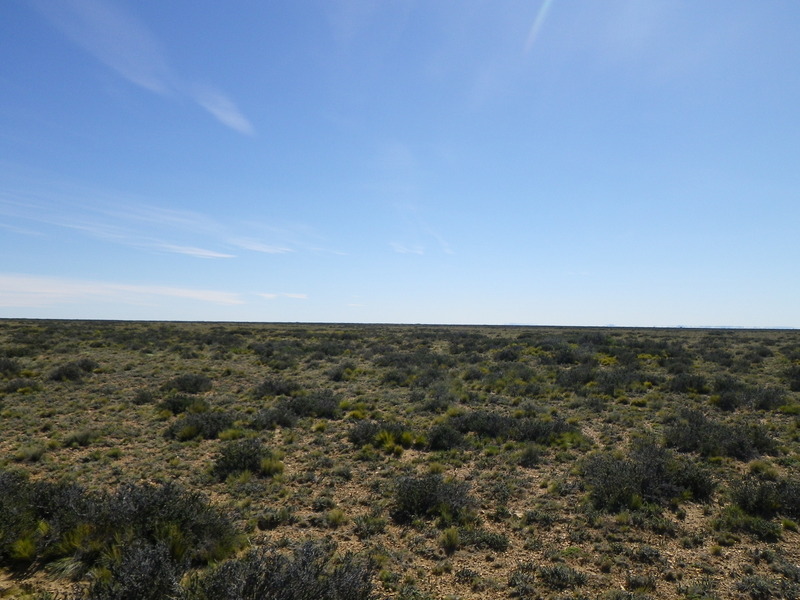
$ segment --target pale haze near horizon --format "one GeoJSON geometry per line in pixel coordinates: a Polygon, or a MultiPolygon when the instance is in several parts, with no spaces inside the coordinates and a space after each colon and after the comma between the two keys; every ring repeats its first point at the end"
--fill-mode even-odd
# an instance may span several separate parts
{"type": "Polygon", "coordinates": [[[800,327],[800,281],[800,4],[795,1],[567,0],[488,2],[390,1],[223,3],[211,1],[9,0],[0,4],[0,317],[177,320],[664,326],[800,327]]]}

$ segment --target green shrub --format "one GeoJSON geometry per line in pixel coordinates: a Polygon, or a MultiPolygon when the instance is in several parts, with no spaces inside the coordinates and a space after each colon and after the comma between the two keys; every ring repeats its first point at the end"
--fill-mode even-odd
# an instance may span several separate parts
{"type": "Polygon", "coordinates": [[[6,357],[4,356],[0,356],[0,376],[7,378],[11,378],[16,376],[20,373],[21,369],[19,363],[15,359],[6,357]]]}
{"type": "Polygon", "coordinates": [[[182,416],[169,426],[165,432],[165,437],[182,441],[186,441],[197,438],[208,439],[214,439],[218,437],[221,432],[231,427],[234,421],[233,416],[228,413],[213,411],[210,412],[192,413],[182,416]]]}
{"type": "Polygon", "coordinates": [[[261,460],[266,457],[267,453],[266,449],[260,441],[255,439],[245,439],[226,442],[221,446],[219,453],[212,469],[212,474],[221,480],[226,479],[229,475],[246,471],[256,473],[260,468],[261,460]]]}
{"type": "Polygon", "coordinates": [[[81,381],[84,375],[93,371],[98,368],[98,364],[94,361],[87,358],[77,360],[67,363],[56,368],[51,371],[48,378],[53,381],[81,381]]]}
{"type": "Polygon", "coordinates": [[[586,575],[562,564],[540,567],[537,572],[540,579],[548,588],[559,590],[569,589],[584,585],[587,579],[586,575]]]}
{"type": "Polygon", "coordinates": [[[15,378],[6,382],[4,385],[0,386],[0,391],[7,393],[29,393],[40,389],[40,385],[36,380],[25,378],[15,378]]]}
{"type": "Polygon", "coordinates": [[[275,407],[260,410],[255,414],[250,423],[250,427],[257,430],[274,429],[277,427],[290,428],[294,427],[299,417],[284,403],[279,402],[275,407]]]}
{"type": "Polygon", "coordinates": [[[277,377],[268,377],[253,390],[252,394],[255,399],[261,399],[266,397],[289,396],[297,395],[301,391],[301,387],[297,382],[277,377]]]}
{"type": "Polygon", "coordinates": [[[152,544],[136,540],[132,545],[123,549],[120,557],[116,560],[112,559],[108,566],[108,578],[96,578],[88,592],[88,600],[155,600],[176,599],[181,597],[182,591],[179,582],[181,568],[172,558],[167,547],[162,543],[152,544]]]}
{"type": "Polygon", "coordinates": [[[501,533],[492,532],[479,528],[465,529],[460,530],[460,538],[463,545],[472,547],[483,550],[492,550],[498,552],[505,552],[509,546],[509,541],[507,536],[501,533]]]}
{"type": "Polygon", "coordinates": [[[793,364],[792,366],[786,369],[783,373],[783,378],[786,382],[789,387],[790,391],[796,392],[800,391],[800,364],[793,364]]]}
{"type": "Polygon", "coordinates": [[[480,437],[493,438],[508,438],[514,426],[514,419],[496,412],[482,411],[473,411],[452,417],[449,422],[452,427],[462,433],[472,432],[480,437]]]}
{"type": "Polygon", "coordinates": [[[526,600],[531,600],[539,597],[539,587],[536,582],[536,566],[532,563],[521,563],[512,571],[509,577],[508,586],[513,589],[513,596],[526,600]]]}
{"type": "Polygon", "coordinates": [[[0,472],[0,556],[7,560],[31,560],[55,561],[55,571],[77,576],[100,564],[104,557],[117,556],[121,550],[137,543],[164,545],[175,565],[201,564],[227,557],[239,544],[239,536],[231,521],[222,513],[211,507],[203,496],[194,492],[187,492],[175,485],[149,486],[124,485],[109,493],[89,493],[77,485],[40,481],[32,482],[17,474],[0,472]]]}
{"type": "Polygon", "coordinates": [[[202,374],[184,374],[169,380],[162,385],[162,390],[167,391],[174,391],[189,394],[196,394],[208,391],[212,389],[212,382],[210,378],[202,374]]]}
{"type": "Polygon", "coordinates": [[[766,480],[753,476],[749,476],[731,485],[731,498],[734,503],[749,514],[767,518],[771,518],[779,514],[795,518],[800,517],[800,481],[784,479],[772,480],[766,480]]]}
{"type": "Polygon", "coordinates": [[[340,398],[331,391],[327,389],[320,389],[304,395],[300,395],[287,400],[286,405],[288,409],[299,417],[313,417],[333,419],[337,418],[340,413],[339,406],[340,398]]]}
{"type": "Polygon", "coordinates": [[[712,525],[716,530],[735,533],[738,532],[749,534],[761,540],[769,542],[775,542],[780,538],[781,532],[781,527],[775,523],[761,517],[747,514],[743,509],[738,506],[732,505],[726,507],[719,516],[713,521],[712,525]]]}
{"type": "Polygon", "coordinates": [[[188,396],[183,394],[171,394],[158,404],[158,410],[171,412],[174,416],[185,412],[200,413],[207,411],[209,408],[209,404],[205,399],[192,396],[188,396]]]}
{"type": "Polygon", "coordinates": [[[374,600],[371,580],[373,567],[349,554],[339,559],[335,558],[335,545],[318,542],[308,542],[295,549],[290,558],[272,549],[252,550],[241,559],[226,561],[207,574],[197,575],[188,584],[189,599],[194,600],[374,600]]]}
{"type": "Polygon", "coordinates": [[[701,394],[708,393],[710,390],[707,380],[703,375],[697,374],[692,374],[683,372],[676,375],[668,382],[667,387],[670,391],[678,393],[696,393],[701,394]]]}
{"type": "Polygon", "coordinates": [[[100,437],[98,432],[92,429],[83,429],[67,433],[61,440],[62,446],[68,448],[85,447],[90,445],[100,437]]]}
{"type": "Polygon", "coordinates": [[[278,509],[269,508],[265,510],[261,517],[259,517],[257,524],[259,529],[264,530],[271,530],[283,525],[287,525],[295,523],[296,519],[291,508],[289,507],[282,507],[278,509]]]}
{"type": "Polygon", "coordinates": [[[359,539],[364,540],[384,532],[387,522],[385,519],[376,514],[357,516],[354,520],[354,530],[359,539]]]}
{"type": "Polygon", "coordinates": [[[453,554],[460,546],[461,541],[458,528],[454,527],[449,527],[443,531],[440,537],[439,542],[446,554],[453,554]]]}
{"type": "Polygon", "coordinates": [[[665,429],[666,444],[683,452],[696,452],[704,456],[728,456],[742,460],[747,460],[756,456],[760,453],[775,453],[776,443],[760,424],[742,424],[730,425],[710,419],[701,412],[693,409],[682,409],[665,429]]]}
{"type": "Polygon", "coordinates": [[[397,483],[395,489],[394,506],[392,514],[393,519],[399,523],[407,523],[416,518],[439,518],[443,523],[458,522],[466,520],[475,502],[468,493],[469,487],[468,483],[449,479],[444,479],[441,474],[436,473],[415,477],[401,477],[397,483]]]}
{"type": "Polygon", "coordinates": [[[444,450],[449,450],[461,447],[464,443],[464,437],[462,433],[455,428],[449,423],[437,423],[428,431],[427,438],[428,448],[435,451],[444,450]]]}
{"type": "Polygon", "coordinates": [[[138,390],[135,394],[132,401],[136,405],[140,405],[149,404],[153,402],[154,396],[152,392],[148,390],[138,390]]]}
{"type": "Polygon", "coordinates": [[[678,457],[648,439],[636,441],[626,455],[608,452],[591,455],[581,464],[584,481],[589,485],[590,497],[595,507],[612,511],[635,507],[643,501],[659,503],[675,498],[690,497],[700,501],[709,498],[715,486],[707,471],[686,457],[678,457]]]}
{"type": "Polygon", "coordinates": [[[255,475],[261,474],[271,476],[281,473],[283,469],[283,465],[259,440],[250,438],[234,440],[223,443],[211,471],[214,476],[220,480],[225,480],[228,476],[245,472],[249,472],[255,475]]]}
{"type": "Polygon", "coordinates": [[[517,459],[517,464],[525,468],[532,468],[538,465],[541,457],[541,453],[538,447],[533,444],[527,444],[517,459]]]}

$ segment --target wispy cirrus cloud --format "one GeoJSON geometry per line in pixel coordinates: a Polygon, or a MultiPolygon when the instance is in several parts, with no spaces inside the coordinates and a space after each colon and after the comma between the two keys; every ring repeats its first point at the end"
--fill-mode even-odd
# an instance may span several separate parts
{"type": "Polygon", "coordinates": [[[178,254],[182,254],[199,258],[235,258],[235,255],[210,250],[196,247],[175,245],[171,244],[161,244],[157,245],[154,245],[154,247],[178,254]]]}
{"type": "Polygon", "coordinates": [[[309,298],[308,294],[302,293],[259,293],[255,295],[268,300],[272,300],[277,299],[282,297],[287,298],[301,300],[305,300],[309,298]]]}
{"type": "Polygon", "coordinates": [[[395,252],[401,254],[408,254],[423,255],[425,252],[424,246],[420,245],[412,245],[410,246],[402,243],[396,242],[390,242],[390,245],[395,252]]]}
{"type": "Polygon", "coordinates": [[[31,0],[32,6],[63,34],[126,80],[146,90],[164,96],[188,97],[227,127],[246,135],[254,135],[254,127],[228,96],[210,85],[187,83],[171,69],[166,58],[166,53],[159,42],[142,21],[110,0],[31,0]]]}
{"type": "Polygon", "coordinates": [[[309,240],[314,235],[301,225],[279,226],[262,224],[252,220],[237,219],[227,214],[225,218],[215,218],[198,211],[158,206],[143,200],[140,196],[78,185],[54,179],[49,173],[14,168],[0,162],[0,176],[8,185],[0,191],[0,228],[12,234],[34,236],[59,236],[59,229],[105,242],[153,252],[170,253],[205,259],[230,259],[247,252],[276,255],[294,252],[298,248],[311,252],[316,250],[309,240]]]}
{"type": "Polygon", "coordinates": [[[26,308],[99,301],[135,305],[152,303],[164,298],[174,298],[204,302],[221,305],[242,305],[244,301],[238,294],[223,291],[156,285],[136,285],[20,274],[0,274],[0,307],[11,308],[26,308]]]}
{"type": "Polygon", "coordinates": [[[235,238],[230,240],[230,243],[240,248],[247,250],[269,254],[282,254],[295,251],[288,247],[284,246],[267,244],[257,240],[249,239],[235,238]]]}

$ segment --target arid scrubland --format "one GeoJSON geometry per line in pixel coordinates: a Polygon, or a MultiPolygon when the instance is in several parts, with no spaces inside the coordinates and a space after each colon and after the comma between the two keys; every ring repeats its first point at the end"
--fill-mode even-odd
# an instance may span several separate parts
{"type": "Polygon", "coordinates": [[[800,590],[800,335],[797,331],[113,322],[0,320],[0,598],[239,600],[254,599],[311,600],[534,598],[623,600],[628,599],[799,598],[800,590]]]}

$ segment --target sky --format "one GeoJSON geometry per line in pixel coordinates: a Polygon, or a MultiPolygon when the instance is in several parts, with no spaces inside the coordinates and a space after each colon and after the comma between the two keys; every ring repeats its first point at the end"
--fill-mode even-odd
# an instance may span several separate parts
{"type": "Polygon", "coordinates": [[[136,0],[3,0],[0,4],[0,318],[700,327],[800,327],[800,3],[795,0],[284,0],[136,0]]]}

